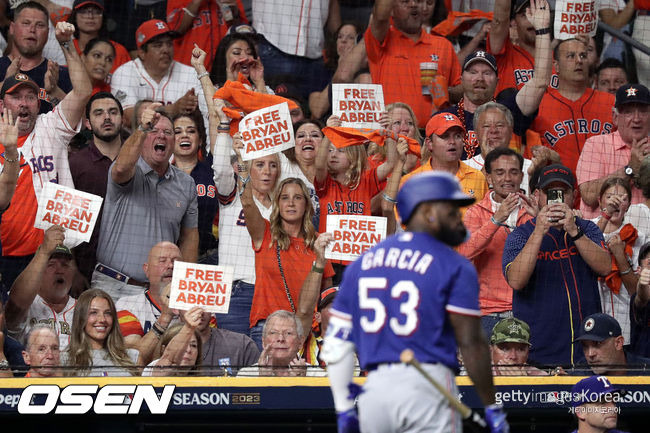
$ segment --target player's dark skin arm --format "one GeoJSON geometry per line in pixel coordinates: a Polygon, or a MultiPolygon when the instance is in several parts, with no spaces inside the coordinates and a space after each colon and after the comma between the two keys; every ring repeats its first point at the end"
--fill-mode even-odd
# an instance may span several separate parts
{"type": "Polygon", "coordinates": [[[480,318],[458,314],[450,313],[449,316],[462,357],[469,376],[475,386],[476,391],[484,406],[488,406],[495,403],[494,386],[492,379],[491,364],[491,359],[486,338],[480,324],[480,318]]]}

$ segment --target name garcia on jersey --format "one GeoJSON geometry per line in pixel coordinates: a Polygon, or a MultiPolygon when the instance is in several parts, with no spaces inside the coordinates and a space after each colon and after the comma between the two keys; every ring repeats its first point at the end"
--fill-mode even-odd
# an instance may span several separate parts
{"type": "Polygon", "coordinates": [[[554,146],[559,140],[567,135],[576,134],[585,134],[600,135],[608,134],[612,132],[613,125],[608,122],[604,122],[599,119],[590,119],[578,118],[577,121],[577,128],[574,119],[569,119],[555,123],[553,126],[553,131],[557,134],[554,134],[550,131],[544,132],[544,137],[549,144],[549,145],[554,146]]]}
{"type": "Polygon", "coordinates": [[[393,247],[387,251],[383,248],[377,248],[376,250],[368,252],[362,257],[361,270],[367,270],[379,267],[385,267],[399,269],[404,269],[424,275],[433,261],[433,256],[427,253],[423,254],[418,250],[413,250],[409,248],[402,249],[393,247]]]}

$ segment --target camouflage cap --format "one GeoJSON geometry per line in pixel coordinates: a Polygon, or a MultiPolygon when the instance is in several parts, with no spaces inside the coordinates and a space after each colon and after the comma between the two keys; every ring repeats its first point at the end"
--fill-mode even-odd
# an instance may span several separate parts
{"type": "Polygon", "coordinates": [[[528,323],[516,318],[507,318],[500,320],[494,327],[490,339],[490,344],[496,344],[508,342],[522,343],[530,345],[530,329],[528,323]]]}

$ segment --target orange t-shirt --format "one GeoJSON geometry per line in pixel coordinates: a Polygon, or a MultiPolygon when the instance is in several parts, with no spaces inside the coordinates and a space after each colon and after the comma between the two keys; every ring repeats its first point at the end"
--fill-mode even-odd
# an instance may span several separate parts
{"type": "MultiPolygon", "coordinates": [[[[501,50],[497,53],[490,51],[489,34],[487,46],[490,53],[493,54],[497,62],[498,76],[498,82],[495,92],[495,96],[504,89],[514,87],[519,90],[533,77],[534,67],[534,57],[524,48],[513,44],[508,36],[501,50]]],[[[553,66],[550,87],[557,88],[558,82],[558,77],[555,69],[553,66]]]]}
{"type": "MultiPolygon", "coordinates": [[[[184,35],[174,40],[174,60],[187,65],[191,66],[191,54],[195,43],[207,53],[205,63],[206,70],[210,72],[220,40],[227,34],[229,27],[224,20],[219,5],[214,1],[203,1],[191,26],[184,35]]],[[[189,5],[190,0],[167,0],[167,22],[172,31],[179,27],[185,13],[182,9],[189,5]]],[[[241,0],[237,0],[237,4],[242,21],[247,23],[243,5],[241,0]]]]}
{"type": "Polygon", "coordinates": [[[335,180],[328,174],[324,182],[320,183],[315,180],[314,185],[320,202],[321,214],[319,232],[323,233],[326,232],[326,215],[371,215],[371,201],[373,197],[381,191],[381,186],[377,176],[377,167],[363,172],[358,186],[355,190],[341,184],[335,180]]]}
{"type": "Polygon", "coordinates": [[[418,41],[414,41],[407,37],[402,32],[391,26],[382,44],[373,36],[370,27],[365,34],[365,41],[368,60],[373,82],[383,85],[384,99],[386,104],[397,102],[403,102],[409,105],[414,111],[420,128],[424,128],[433,111],[438,111],[433,105],[431,96],[422,94],[420,79],[420,63],[438,61],[438,74],[446,78],[449,86],[460,85],[461,66],[452,45],[447,39],[429,34],[423,30],[418,41]]]}
{"type": "MultiPolygon", "coordinates": [[[[33,176],[31,168],[21,153],[20,160],[20,170],[15,191],[9,207],[2,215],[0,228],[3,255],[22,256],[32,254],[42,242],[44,230],[34,228],[35,220],[38,204],[33,184],[33,176]]],[[[17,146],[20,150],[29,135],[19,136],[17,146]]],[[[2,163],[4,166],[4,146],[0,144],[0,149],[2,156],[2,163]]]]}
{"type": "Polygon", "coordinates": [[[548,89],[541,101],[538,115],[530,128],[539,134],[543,145],[556,151],[559,155],[563,164],[575,173],[578,160],[585,142],[591,136],[611,133],[613,129],[612,109],[615,99],[614,95],[588,88],[578,100],[572,101],[564,97],[555,89],[548,89]]]}
{"type": "MultiPolygon", "coordinates": [[[[290,311],[292,310],[284,286],[278,263],[276,243],[271,241],[270,223],[265,220],[265,229],[263,241],[259,249],[255,249],[255,263],[256,281],[250,316],[250,327],[255,326],[258,321],[266,319],[273,312],[280,309],[290,311]]],[[[284,274],[295,308],[298,308],[298,300],[303,283],[310,271],[316,256],[313,250],[309,249],[302,238],[291,238],[291,243],[287,251],[280,250],[280,256],[284,274]]],[[[323,279],[332,277],[334,273],[332,266],[328,261],[323,274],[323,279]]]]}

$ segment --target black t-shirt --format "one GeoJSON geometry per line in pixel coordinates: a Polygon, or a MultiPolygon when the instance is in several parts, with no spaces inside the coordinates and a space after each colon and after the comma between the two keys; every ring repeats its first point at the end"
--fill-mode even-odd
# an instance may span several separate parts
{"type": "MultiPolygon", "coordinates": [[[[40,106],[40,113],[43,114],[51,111],[53,107],[49,100],[44,88],[44,77],[47,71],[47,59],[44,59],[43,62],[34,68],[28,71],[22,70],[20,71],[28,76],[40,86],[39,98],[41,103],[40,106]]],[[[72,85],[67,67],[59,66],[59,76],[58,85],[65,94],[72,90],[72,85]]],[[[4,81],[7,68],[12,63],[8,56],[2,56],[0,59],[0,81],[4,81]]]]}

